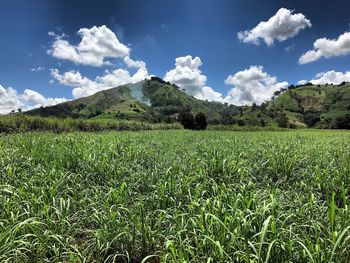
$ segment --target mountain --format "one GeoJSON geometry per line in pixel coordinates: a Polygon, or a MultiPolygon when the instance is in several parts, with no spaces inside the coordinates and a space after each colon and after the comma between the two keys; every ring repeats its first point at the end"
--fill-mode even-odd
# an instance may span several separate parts
{"type": "Polygon", "coordinates": [[[218,121],[226,114],[233,114],[238,111],[238,107],[226,105],[216,102],[210,102],[197,99],[187,94],[175,85],[164,81],[157,77],[153,77],[149,80],[145,80],[134,84],[128,84],[107,90],[101,91],[95,94],[49,107],[43,107],[31,110],[24,114],[37,115],[45,117],[52,116],[61,117],[84,118],[96,118],[145,120],[155,122],[175,120],[177,115],[181,112],[185,111],[189,111],[193,113],[203,112],[210,121],[218,121]]]}
{"type": "Polygon", "coordinates": [[[350,112],[350,83],[344,82],[339,85],[326,84],[324,85],[314,85],[310,83],[298,86],[291,86],[286,90],[279,94],[268,103],[267,109],[274,111],[281,111],[285,113],[292,125],[320,128],[337,128],[336,125],[337,119],[345,118],[350,112]]]}
{"type": "Polygon", "coordinates": [[[43,107],[26,112],[25,114],[47,116],[82,118],[96,118],[143,120],[154,122],[169,122],[176,121],[178,114],[185,111],[193,113],[204,112],[210,124],[226,124],[244,126],[275,126],[295,128],[300,127],[331,128],[347,128],[350,124],[350,83],[345,82],[339,85],[314,85],[310,83],[304,85],[292,86],[275,93],[271,100],[259,106],[255,105],[249,106],[237,106],[200,100],[189,95],[175,85],[153,76],[150,80],[146,80],[133,84],[128,84],[102,91],[92,95],[49,107],[43,107]]]}
{"type": "Polygon", "coordinates": [[[350,83],[344,82],[339,85],[326,84],[324,85],[314,85],[310,83],[296,86],[292,85],[287,89],[283,89],[276,92],[270,101],[266,102],[259,106],[255,105],[250,106],[238,107],[239,114],[232,115],[227,119],[225,124],[232,124],[256,126],[276,126],[294,128],[302,127],[325,128],[339,128],[350,129],[350,83]]]}

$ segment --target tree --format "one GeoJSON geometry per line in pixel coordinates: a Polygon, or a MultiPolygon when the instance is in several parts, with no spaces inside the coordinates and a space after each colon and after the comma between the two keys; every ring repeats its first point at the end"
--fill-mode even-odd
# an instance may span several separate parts
{"type": "Polygon", "coordinates": [[[312,111],[308,111],[304,114],[303,118],[304,122],[309,128],[314,126],[314,125],[320,121],[320,113],[312,111]]]}
{"type": "Polygon", "coordinates": [[[195,125],[198,130],[205,130],[207,126],[207,120],[205,114],[202,112],[200,112],[195,115],[195,125]]]}
{"type": "Polygon", "coordinates": [[[254,111],[257,109],[257,104],[254,102],[252,105],[252,106],[251,110],[254,111]]]}
{"type": "Polygon", "coordinates": [[[198,130],[202,130],[206,129],[207,125],[207,120],[205,114],[202,112],[197,113],[194,118],[193,113],[187,112],[181,112],[178,118],[181,124],[185,129],[198,130]]]}
{"type": "Polygon", "coordinates": [[[193,115],[189,112],[181,112],[179,115],[179,120],[182,126],[186,129],[195,129],[195,123],[193,115]]]}
{"type": "Polygon", "coordinates": [[[265,127],[266,126],[266,122],[262,119],[260,119],[260,125],[261,127],[265,127]]]}
{"type": "Polygon", "coordinates": [[[281,91],[279,90],[277,91],[276,91],[272,94],[275,96],[277,96],[281,94],[281,91]]]}
{"type": "Polygon", "coordinates": [[[335,123],[333,126],[333,128],[338,129],[350,129],[350,114],[346,114],[345,116],[341,116],[336,118],[335,123]]]}
{"type": "Polygon", "coordinates": [[[239,119],[237,123],[238,123],[239,126],[245,126],[245,123],[243,119],[239,119]]]}
{"type": "Polygon", "coordinates": [[[286,113],[282,112],[277,115],[275,120],[276,120],[278,126],[283,128],[287,128],[288,127],[288,123],[289,121],[287,116],[286,113]]]}

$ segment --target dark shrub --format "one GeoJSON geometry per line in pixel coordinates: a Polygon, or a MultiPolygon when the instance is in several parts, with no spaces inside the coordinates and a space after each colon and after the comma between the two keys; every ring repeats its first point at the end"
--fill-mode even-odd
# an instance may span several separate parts
{"type": "Polygon", "coordinates": [[[277,123],[278,126],[283,128],[287,128],[288,126],[288,118],[286,114],[284,113],[279,113],[276,117],[275,119],[277,123]]]}
{"type": "Polygon", "coordinates": [[[333,128],[338,129],[350,129],[350,114],[345,114],[347,115],[336,118],[335,122],[333,126],[333,128]]]}
{"type": "Polygon", "coordinates": [[[201,112],[200,112],[196,114],[195,119],[195,125],[198,130],[205,130],[207,127],[207,120],[205,114],[201,112]]]}
{"type": "Polygon", "coordinates": [[[237,123],[238,123],[239,126],[245,126],[245,124],[244,120],[240,119],[239,119],[237,123]]]}
{"type": "Polygon", "coordinates": [[[186,129],[195,129],[195,123],[193,115],[189,112],[181,112],[179,116],[179,120],[182,126],[186,129]]]}
{"type": "Polygon", "coordinates": [[[304,114],[303,119],[304,123],[309,127],[313,127],[314,125],[320,121],[320,113],[312,111],[309,111],[304,114]]]}

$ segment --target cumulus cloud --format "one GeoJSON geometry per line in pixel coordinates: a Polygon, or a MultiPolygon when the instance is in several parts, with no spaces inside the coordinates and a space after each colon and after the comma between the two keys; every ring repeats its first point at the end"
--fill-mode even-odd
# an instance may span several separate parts
{"type": "Polygon", "coordinates": [[[224,100],[221,93],[214,90],[211,87],[205,86],[194,96],[198,99],[211,101],[224,102],[224,100]]]}
{"type": "Polygon", "coordinates": [[[106,58],[123,58],[129,55],[130,49],[119,41],[117,35],[104,25],[99,27],[95,26],[91,28],[81,28],[78,32],[78,34],[81,38],[81,42],[77,45],[73,45],[64,39],[67,35],[58,35],[49,31],[49,35],[54,37],[55,39],[50,50],[47,52],[54,57],[59,59],[72,61],[76,64],[96,66],[109,65],[110,63],[106,58]]]}
{"type": "Polygon", "coordinates": [[[128,56],[127,55],[124,59],[125,64],[130,68],[146,68],[146,63],[143,61],[136,60],[138,61],[133,60],[128,56]]]}
{"type": "Polygon", "coordinates": [[[265,101],[270,99],[275,91],[279,90],[288,86],[288,82],[277,82],[277,78],[271,76],[264,71],[262,66],[251,66],[250,68],[238,72],[233,75],[228,76],[228,77],[225,81],[226,84],[234,86],[233,87],[228,94],[224,99],[228,103],[236,105],[250,105],[254,103],[259,104],[263,103],[265,101]]]}
{"type": "Polygon", "coordinates": [[[299,64],[304,64],[313,62],[323,57],[328,58],[335,56],[344,56],[350,54],[350,32],[346,32],[337,38],[339,39],[333,39],[321,38],[316,40],[313,45],[314,49],[308,51],[302,55],[299,59],[299,64]]]}
{"type": "Polygon", "coordinates": [[[199,68],[202,64],[200,57],[185,56],[176,59],[175,68],[167,72],[163,80],[174,83],[183,89],[189,94],[199,99],[212,101],[225,102],[236,105],[250,105],[254,103],[260,104],[265,101],[270,99],[275,91],[279,90],[288,86],[288,82],[277,82],[277,79],[264,72],[262,66],[252,66],[248,69],[241,71],[229,76],[225,81],[226,84],[234,86],[225,96],[210,87],[206,86],[207,77],[203,75],[199,68]]]}
{"type": "Polygon", "coordinates": [[[299,85],[303,85],[309,82],[306,80],[301,80],[296,83],[299,85]]]}
{"type": "Polygon", "coordinates": [[[346,82],[350,82],[350,71],[343,72],[339,72],[332,70],[331,71],[325,72],[323,72],[316,74],[315,78],[307,82],[311,82],[311,83],[316,85],[321,84],[326,84],[326,83],[338,85],[344,81],[346,82]]]}
{"type": "Polygon", "coordinates": [[[107,59],[110,58],[120,58],[125,63],[126,67],[135,69],[132,75],[129,70],[120,68],[112,71],[106,70],[102,76],[98,76],[94,79],[90,79],[84,76],[77,70],[71,70],[62,74],[56,69],[51,69],[51,75],[53,79],[49,82],[53,84],[54,80],[63,85],[73,87],[72,93],[74,98],[78,98],[88,96],[100,91],[128,83],[134,83],[149,77],[145,62],[140,60],[133,60],[130,56],[130,49],[125,45],[120,43],[115,33],[105,26],[99,27],[95,26],[89,29],[83,28],[78,31],[82,41],[77,45],[72,45],[66,40],[67,34],[58,35],[53,32],[49,32],[49,35],[55,38],[52,48],[47,52],[54,57],[60,59],[69,60],[77,64],[96,66],[112,65],[107,59]]]}
{"type": "Polygon", "coordinates": [[[164,80],[173,83],[177,85],[183,89],[189,94],[197,98],[204,100],[208,100],[212,101],[221,99],[221,94],[215,91],[211,88],[206,85],[207,77],[203,74],[199,68],[202,64],[201,58],[197,57],[193,58],[189,55],[183,57],[179,57],[175,59],[175,68],[167,72],[164,77],[164,80]]]}
{"type": "Polygon", "coordinates": [[[6,114],[12,111],[12,110],[16,110],[20,108],[25,111],[30,109],[35,108],[42,106],[49,106],[61,103],[67,101],[65,98],[48,98],[35,91],[30,89],[26,89],[23,93],[18,93],[13,87],[5,88],[0,85],[0,114],[6,114]]]}
{"type": "Polygon", "coordinates": [[[293,10],[289,10],[285,8],[282,8],[277,11],[278,12],[267,21],[262,21],[255,27],[253,29],[238,33],[238,38],[243,42],[257,44],[262,40],[270,47],[277,39],[280,42],[284,41],[289,38],[296,36],[300,31],[308,27],[312,27],[310,20],[305,17],[302,13],[293,14],[293,10]]]}
{"type": "Polygon", "coordinates": [[[98,76],[93,80],[81,75],[80,71],[69,71],[61,74],[58,69],[51,69],[51,76],[62,85],[69,86],[73,88],[72,94],[74,98],[78,98],[88,96],[100,91],[108,89],[129,83],[135,83],[143,80],[149,77],[146,67],[139,68],[132,76],[126,69],[119,69],[112,71],[106,70],[103,76],[98,76]]]}

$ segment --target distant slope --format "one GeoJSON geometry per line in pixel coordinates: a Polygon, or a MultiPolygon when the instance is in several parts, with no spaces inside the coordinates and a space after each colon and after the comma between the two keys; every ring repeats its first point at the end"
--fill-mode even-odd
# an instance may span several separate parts
{"type": "Polygon", "coordinates": [[[87,97],[77,99],[53,106],[47,107],[43,107],[26,112],[25,114],[47,116],[67,117],[80,118],[113,118],[122,119],[145,120],[156,122],[175,119],[178,114],[183,111],[189,111],[193,113],[203,112],[210,121],[219,121],[224,113],[232,113],[236,110],[237,112],[237,107],[233,106],[224,105],[220,103],[210,102],[197,99],[187,94],[176,86],[155,77],[150,80],[145,80],[135,84],[128,84],[107,90],[102,91],[87,97]]]}
{"type": "Polygon", "coordinates": [[[309,83],[305,85],[293,86],[276,93],[270,101],[259,105],[238,107],[238,106],[200,100],[189,95],[175,85],[153,76],[150,80],[146,80],[133,84],[128,84],[99,92],[90,96],[49,107],[43,107],[26,112],[25,114],[47,116],[82,118],[97,118],[143,120],[154,122],[170,122],[175,121],[179,113],[185,111],[196,113],[203,112],[211,124],[222,124],[260,126],[301,127],[330,128],[337,128],[337,122],[339,118],[343,118],[342,123],[347,122],[346,116],[350,113],[350,83],[343,83],[339,85],[313,85],[309,83]]]}
{"type": "Polygon", "coordinates": [[[268,103],[267,109],[274,111],[284,111],[291,122],[298,126],[303,126],[325,128],[332,128],[337,118],[342,117],[350,113],[350,83],[343,83],[339,85],[333,85],[329,84],[323,85],[314,85],[310,84],[294,87],[292,86],[268,103]]]}

